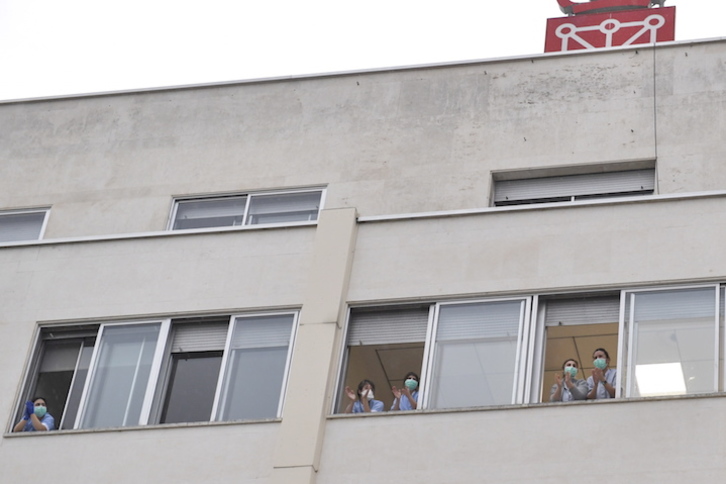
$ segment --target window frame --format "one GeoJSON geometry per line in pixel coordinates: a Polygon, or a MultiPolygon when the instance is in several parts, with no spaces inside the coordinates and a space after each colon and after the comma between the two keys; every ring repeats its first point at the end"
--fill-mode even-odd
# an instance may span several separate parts
{"type": "MultiPolygon", "coordinates": [[[[710,283],[700,283],[614,288],[584,291],[546,292],[529,295],[415,302],[400,302],[388,304],[363,304],[348,307],[345,328],[343,332],[337,385],[331,413],[336,414],[340,405],[342,386],[347,377],[350,348],[356,346],[349,341],[349,332],[351,321],[351,312],[357,309],[384,310],[387,306],[430,305],[421,370],[421,380],[419,388],[419,406],[417,410],[444,411],[462,407],[446,407],[434,408],[432,404],[434,382],[439,377],[435,373],[436,336],[440,319],[441,308],[446,306],[507,301],[523,301],[520,317],[511,405],[521,405],[545,403],[542,396],[545,372],[546,340],[546,321],[547,301],[558,299],[574,299],[583,298],[584,302],[591,298],[613,298],[608,314],[613,317],[607,321],[614,332],[617,323],[617,356],[612,366],[617,372],[615,399],[665,398],[707,394],[711,392],[686,393],[682,395],[661,395],[633,396],[630,374],[634,372],[633,331],[627,328],[627,310],[634,311],[633,307],[628,308],[627,301],[633,294],[713,289],[715,314],[712,326],[708,325],[714,332],[711,357],[714,373],[713,392],[722,393],[726,391],[726,281],[710,283]]],[[[598,316],[593,320],[583,320],[583,324],[602,324],[598,316]]],[[[496,405],[484,405],[480,408],[492,407],[496,405]]]]}
{"type": "Polygon", "coordinates": [[[490,206],[498,208],[547,204],[567,204],[595,200],[640,197],[657,194],[657,174],[655,160],[645,160],[640,162],[574,166],[558,168],[494,172],[492,176],[490,206]],[[525,192],[532,196],[526,197],[522,194],[512,199],[501,200],[503,188],[506,191],[525,192]],[[639,190],[634,187],[633,183],[645,180],[647,174],[647,186],[641,185],[639,190]]]}
{"type": "Polygon", "coordinates": [[[15,209],[7,210],[0,210],[0,227],[2,227],[2,218],[8,216],[30,214],[43,213],[43,219],[40,225],[37,238],[27,239],[22,239],[7,241],[0,240],[0,246],[5,245],[25,243],[41,240],[43,240],[48,222],[51,207],[42,207],[38,208],[15,209]]]}
{"type": "Polygon", "coordinates": [[[227,193],[220,194],[174,197],[166,230],[174,232],[193,231],[206,231],[224,229],[234,229],[247,228],[304,225],[316,224],[320,213],[323,209],[327,190],[323,187],[304,188],[227,193]],[[250,208],[253,198],[257,198],[267,196],[300,194],[320,192],[317,215],[314,220],[306,220],[287,222],[257,223],[253,224],[248,222],[250,208]],[[221,201],[227,199],[231,200],[245,198],[245,207],[241,215],[242,223],[238,225],[221,225],[208,227],[175,229],[180,204],[187,202],[221,201]]]}
{"type": "MultiPolygon", "coordinates": [[[[290,310],[259,311],[226,315],[227,325],[220,367],[214,387],[213,406],[208,419],[204,421],[160,423],[162,411],[168,403],[168,389],[171,382],[169,376],[173,358],[172,341],[175,325],[183,325],[201,318],[183,318],[185,317],[118,321],[38,326],[34,347],[24,381],[22,397],[19,405],[34,393],[49,343],[66,339],[70,342],[83,341],[87,338],[94,338],[93,348],[77,406],[68,407],[80,368],[76,362],[68,391],[61,395],[63,408],[54,408],[52,413],[57,416],[58,430],[71,409],[76,416],[65,430],[90,430],[104,428],[130,428],[142,426],[160,426],[195,423],[259,421],[259,418],[223,419],[217,412],[217,406],[222,397],[220,393],[226,382],[227,374],[226,369],[232,350],[232,337],[236,322],[257,318],[274,317],[289,317],[290,332],[284,334],[287,344],[284,364],[280,360],[282,371],[281,383],[277,397],[277,406],[273,418],[278,419],[282,417],[295,341],[299,324],[299,309],[290,310]],[[108,348],[106,337],[116,328],[131,328],[140,326],[147,329],[158,324],[147,381],[139,393],[142,401],[138,418],[117,426],[98,426],[90,424],[89,417],[98,400],[91,401],[95,386],[105,368],[100,365],[101,353],[108,348]],[[44,333],[65,332],[69,335],[64,337],[44,337],[44,333]],[[84,330],[82,334],[75,334],[74,327],[84,330]]],[[[118,398],[133,398],[134,392],[120,393],[118,398]]],[[[77,362],[82,359],[83,344],[79,344],[77,362]]],[[[19,418],[16,411],[13,416],[19,418]]]]}

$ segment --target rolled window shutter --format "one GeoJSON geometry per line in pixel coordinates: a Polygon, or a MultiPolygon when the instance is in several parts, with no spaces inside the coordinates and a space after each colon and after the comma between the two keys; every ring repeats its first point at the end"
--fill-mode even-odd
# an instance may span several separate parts
{"type": "Polygon", "coordinates": [[[172,343],[171,353],[213,351],[224,350],[227,336],[229,321],[222,322],[188,323],[175,325],[172,343]]]}
{"type": "Polygon", "coordinates": [[[436,341],[445,341],[490,338],[514,338],[518,337],[523,300],[450,305],[442,305],[440,312],[436,341]]]}
{"type": "Polygon", "coordinates": [[[374,309],[358,308],[351,310],[347,340],[349,346],[425,342],[429,312],[429,305],[424,306],[379,308],[374,309]]]}
{"type": "Polygon", "coordinates": [[[240,317],[235,320],[235,328],[232,336],[231,349],[245,349],[260,348],[283,347],[289,346],[294,318],[293,314],[246,317],[240,317]]]}
{"type": "Polygon", "coordinates": [[[618,295],[611,296],[565,299],[546,300],[545,317],[545,326],[615,323],[619,322],[620,299],[618,295]]]}
{"type": "Polygon", "coordinates": [[[495,182],[495,203],[538,200],[539,199],[551,199],[561,197],[571,197],[628,193],[653,193],[655,186],[655,169],[650,169],[626,171],[539,178],[516,180],[504,180],[495,182]]]}

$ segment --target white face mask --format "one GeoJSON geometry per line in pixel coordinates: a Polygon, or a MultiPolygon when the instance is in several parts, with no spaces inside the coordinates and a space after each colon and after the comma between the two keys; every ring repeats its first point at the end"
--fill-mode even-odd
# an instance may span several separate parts
{"type": "MultiPolygon", "coordinates": [[[[371,400],[374,398],[374,394],[372,389],[370,390],[368,390],[368,392],[366,396],[367,400],[371,400]]],[[[363,397],[366,391],[364,390],[360,392],[360,396],[363,397]]]]}

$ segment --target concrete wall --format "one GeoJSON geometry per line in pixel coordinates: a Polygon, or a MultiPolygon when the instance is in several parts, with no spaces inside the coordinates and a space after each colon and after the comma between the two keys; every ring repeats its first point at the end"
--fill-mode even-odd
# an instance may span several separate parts
{"type": "Polygon", "coordinates": [[[0,104],[0,209],[52,206],[44,243],[0,248],[0,414],[6,431],[14,421],[38,325],[298,308],[301,314],[281,421],[178,426],[108,431],[74,431],[37,435],[4,435],[0,441],[0,469],[15,482],[38,478],[63,484],[81,482],[256,482],[313,484],[371,482],[578,482],[604,475],[614,482],[719,482],[726,478],[724,396],[517,407],[366,417],[331,417],[346,311],[349,304],[630,287],[645,285],[726,281],[726,258],[718,242],[726,227],[726,176],[722,135],[726,126],[726,40],[571,54],[414,69],[184,89],[0,104]],[[555,169],[656,159],[657,194],[675,196],[552,207],[489,209],[493,174],[507,170],[555,169]],[[317,226],[149,235],[166,229],[174,196],[303,187],[327,186],[325,206],[317,226]],[[394,218],[384,216],[470,209],[477,213],[394,218]],[[40,467],[27,464],[38,454],[48,456],[40,467]]]}

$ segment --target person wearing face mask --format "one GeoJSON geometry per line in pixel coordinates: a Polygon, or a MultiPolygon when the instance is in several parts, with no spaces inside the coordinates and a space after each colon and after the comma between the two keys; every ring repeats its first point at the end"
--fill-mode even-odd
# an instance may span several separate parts
{"type": "Polygon", "coordinates": [[[594,361],[593,364],[595,368],[592,371],[592,375],[587,380],[589,391],[587,399],[601,399],[614,398],[615,394],[615,388],[617,375],[617,371],[609,367],[610,359],[608,352],[604,348],[599,348],[594,351],[593,356],[594,361]]]}
{"type": "Polygon", "coordinates": [[[351,401],[347,405],[344,413],[361,413],[380,412],[384,410],[384,405],[382,401],[376,400],[374,398],[375,385],[371,380],[364,379],[359,384],[357,390],[357,395],[350,387],[346,386],[345,389],[346,394],[351,401]]]}
{"type": "Polygon", "coordinates": [[[53,417],[47,411],[46,400],[42,397],[37,397],[32,400],[25,403],[25,410],[23,418],[13,427],[13,432],[46,431],[55,430],[55,422],[53,417]]]}
{"type": "Polygon", "coordinates": [[[579,363],[574,359],[566,359],[562,367],[563,375],[555,374],[555,384],[551,387],[550,398],[550,402],[564,402],[576,400],[586,400],[589,388],[587,382],[583,379],[577,379],[579,363]]]}
{"type": "Polygon", "coordinates": [[[395,398],[390,410],[394,411],[399,410],[414,410],[417,408],[418,394],[417,387],[418,389],[419,378],[417,374],[413,372],[406,373],[404,380],[404,385],[400,390],[395,386],[392,387],[392,392],[395,398]]]}

